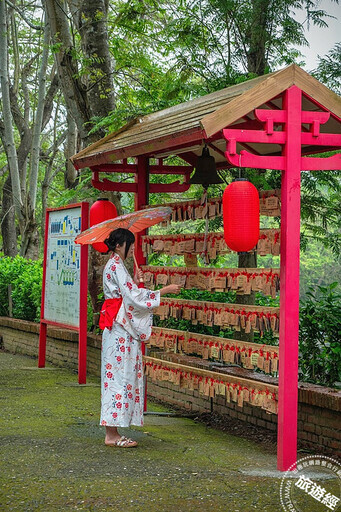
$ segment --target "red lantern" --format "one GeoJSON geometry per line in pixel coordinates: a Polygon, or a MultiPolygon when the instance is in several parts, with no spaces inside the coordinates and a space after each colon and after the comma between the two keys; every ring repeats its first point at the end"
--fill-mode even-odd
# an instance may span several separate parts
{"type": "MultiPolygon", "coordinates": [[[[114,204],[106,198],[100,198],[90,207],[90,227],[104,221],[117,217],[117,210],[114,204]]],[[[92,247],[99,252],[106,253],[108,249],[107,245],[103,242],[93,243],[92,247]]]]}
{"type": "Polygon", "coordinates": [[[255,247],[259,239],[259,195],[255,186],[245,179],[241,178],[233,181],[225,190],[223,196],[223,212],[224,232],[225,242],[230,249],[237,252],[246,252],[255,247]]]}

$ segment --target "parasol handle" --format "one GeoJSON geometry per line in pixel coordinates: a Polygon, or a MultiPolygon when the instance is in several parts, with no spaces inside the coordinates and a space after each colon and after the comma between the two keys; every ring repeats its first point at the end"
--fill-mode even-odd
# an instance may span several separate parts
{"type": "MultiPolygon", "coordinates": [[[[134,261],[137,271],[139,270],[139,268],[135,255],[135,253],[133,253],[133,257],[134,261]]],[[[140,279],[140,282],[143,282],[143,279],[140,279]]]]}

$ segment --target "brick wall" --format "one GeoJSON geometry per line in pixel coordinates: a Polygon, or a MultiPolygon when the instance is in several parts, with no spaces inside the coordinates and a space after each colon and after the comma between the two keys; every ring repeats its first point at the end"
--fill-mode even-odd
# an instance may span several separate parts
{"type": "MultiPolygon", "coordinates": [[[[334,456],[341,456],[341,392],[332,389],[305,383],[299,383],[298,437],[300,447],[305,447],[316,453],[334,456]]],[[[231,417],[273,431],[277,430],[277,416],[266,412],[260,408],[245,404],[239,408],[236,403],[226,403],[224,397],[218,396],[213,399],[200,396],[197,390],[181,389],[169,382],[154,382],[148,379],[148,395],[169,404],[191,412],[213,412],[231,417]]],[[[39,324],[0,316],[0,343],[2,348],[13,353],[18,353],[38,357],[39,330],[39,324]]],[[[48,326],[47,336],[46,360],[55,365],[77,370],[78,366],[78,333],[48,326]]],[[[100,336],[88,334],[87,369],[89,374],[100,376],[100,356],[101,340],[100,336]]]]}

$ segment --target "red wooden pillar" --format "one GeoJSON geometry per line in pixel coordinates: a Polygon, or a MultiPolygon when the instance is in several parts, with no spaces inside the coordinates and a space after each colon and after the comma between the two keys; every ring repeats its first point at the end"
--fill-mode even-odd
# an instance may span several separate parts
{"type": "MultiPolygon", "coordinates": [[[[80,305],[79,328],[78,364],[78,384],[86,384],[87,354],[87,304],[88,282],[88,253],[89,245],[84,245],[80,247],[81,255],[81,265],[80,274],[82,277],[80,281],[80,305]]],[[[89,225],[89,203],[84,202],[82,205],[81,228],[82,231],[86,230],[89,225]]]]}
{"type": "Polygon", "coordinates": [[[44,318],[45,296],[46,269],[47,248],[48,240],[48,224],[49,214],[46,210],[45,217],[45,227],[44,250],[44,259],[43,270],[42,289],[41,308],[40,321],[39,347],[38,360],[38,368],[45,368],[46,358],[46,352],[47,330],[47,323],[43,322],[44,318]]]}
{"type": "Polygon", "coordinates": [[[279,382],[278,413],[278,436],[277,463],[279,471],[286,471],[297,459],[297,414],[298,392],[298,349],[299,319],[299,276],[300,254],[300,183],[301,161],[301,121],[302,91],[295,86],[291,86],[285,93],[283,110],[285,110],[287,118],[285,127],[286,137],[286,142],[283,153],[285,158],[285,168],[282,174],[281,203],[281,263],[280,280],[281,284],[280,303],[279,382]]]}
{"type": "MultiPolygon", "coordinates": [[[[137,192],[135,195],[135,211],[139,210],[145,205],[149,204],[149,158],[145,156],[139,156],[137,164],[137,175],[135,175],[135,182],[137,182],[137,192]]],[[[137,234],[136,235],[135,250],[135,254],[137,261],[139,265],[143,265],[146,263],[146,259],[143,254],[142,249],[142,241],[141,237],[148,232],[145,230],[137,234]]]]}
{"type": "MultiPolygon", "coordinates": [[[[137,192],[135,195],[135,211],[140,210],[145,205],[149,204],[149,158],[145,156],[139,156],[137,164],[137,175],[135,175],[135,181],[137,181],[137,192]]],[[[143,254],[142,249],[142,236],[148,233],[146,229],[136,234],[135,249],[135,254],[138,265],[146,265],[146,258],[143,254]]],[[[144,381],[144,411],[147,411],[147,382],[145,376],[144,381]]],[[[145,355],[146,351],[145,343],[142,343],[142,354],[145,355]]]]}

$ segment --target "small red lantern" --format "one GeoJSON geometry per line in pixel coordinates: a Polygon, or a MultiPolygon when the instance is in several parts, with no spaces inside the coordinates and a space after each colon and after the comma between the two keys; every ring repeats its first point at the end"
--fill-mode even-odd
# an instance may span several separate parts
{"type": "Polygon", "coordinates": [[[223,196],[223,211],[224,233],[225,242],[230,249],[237,252],[246,252],[255,247],[259,239],[259,195],[255,186],[244,178],[240,178],[233,181],[225,190],[223,196]]]}
{"type": "MultiPolygon", "coordinates": [[[[117,217],[117,210],[114,204],[106,198],[100,198],[90,207],[90,227],[104,221],[117,217]]],[[[99,252],[104,253],[108,251],[107,245],[103,242],[99,242],[92,244],[92,247],[99,252]]]]}

